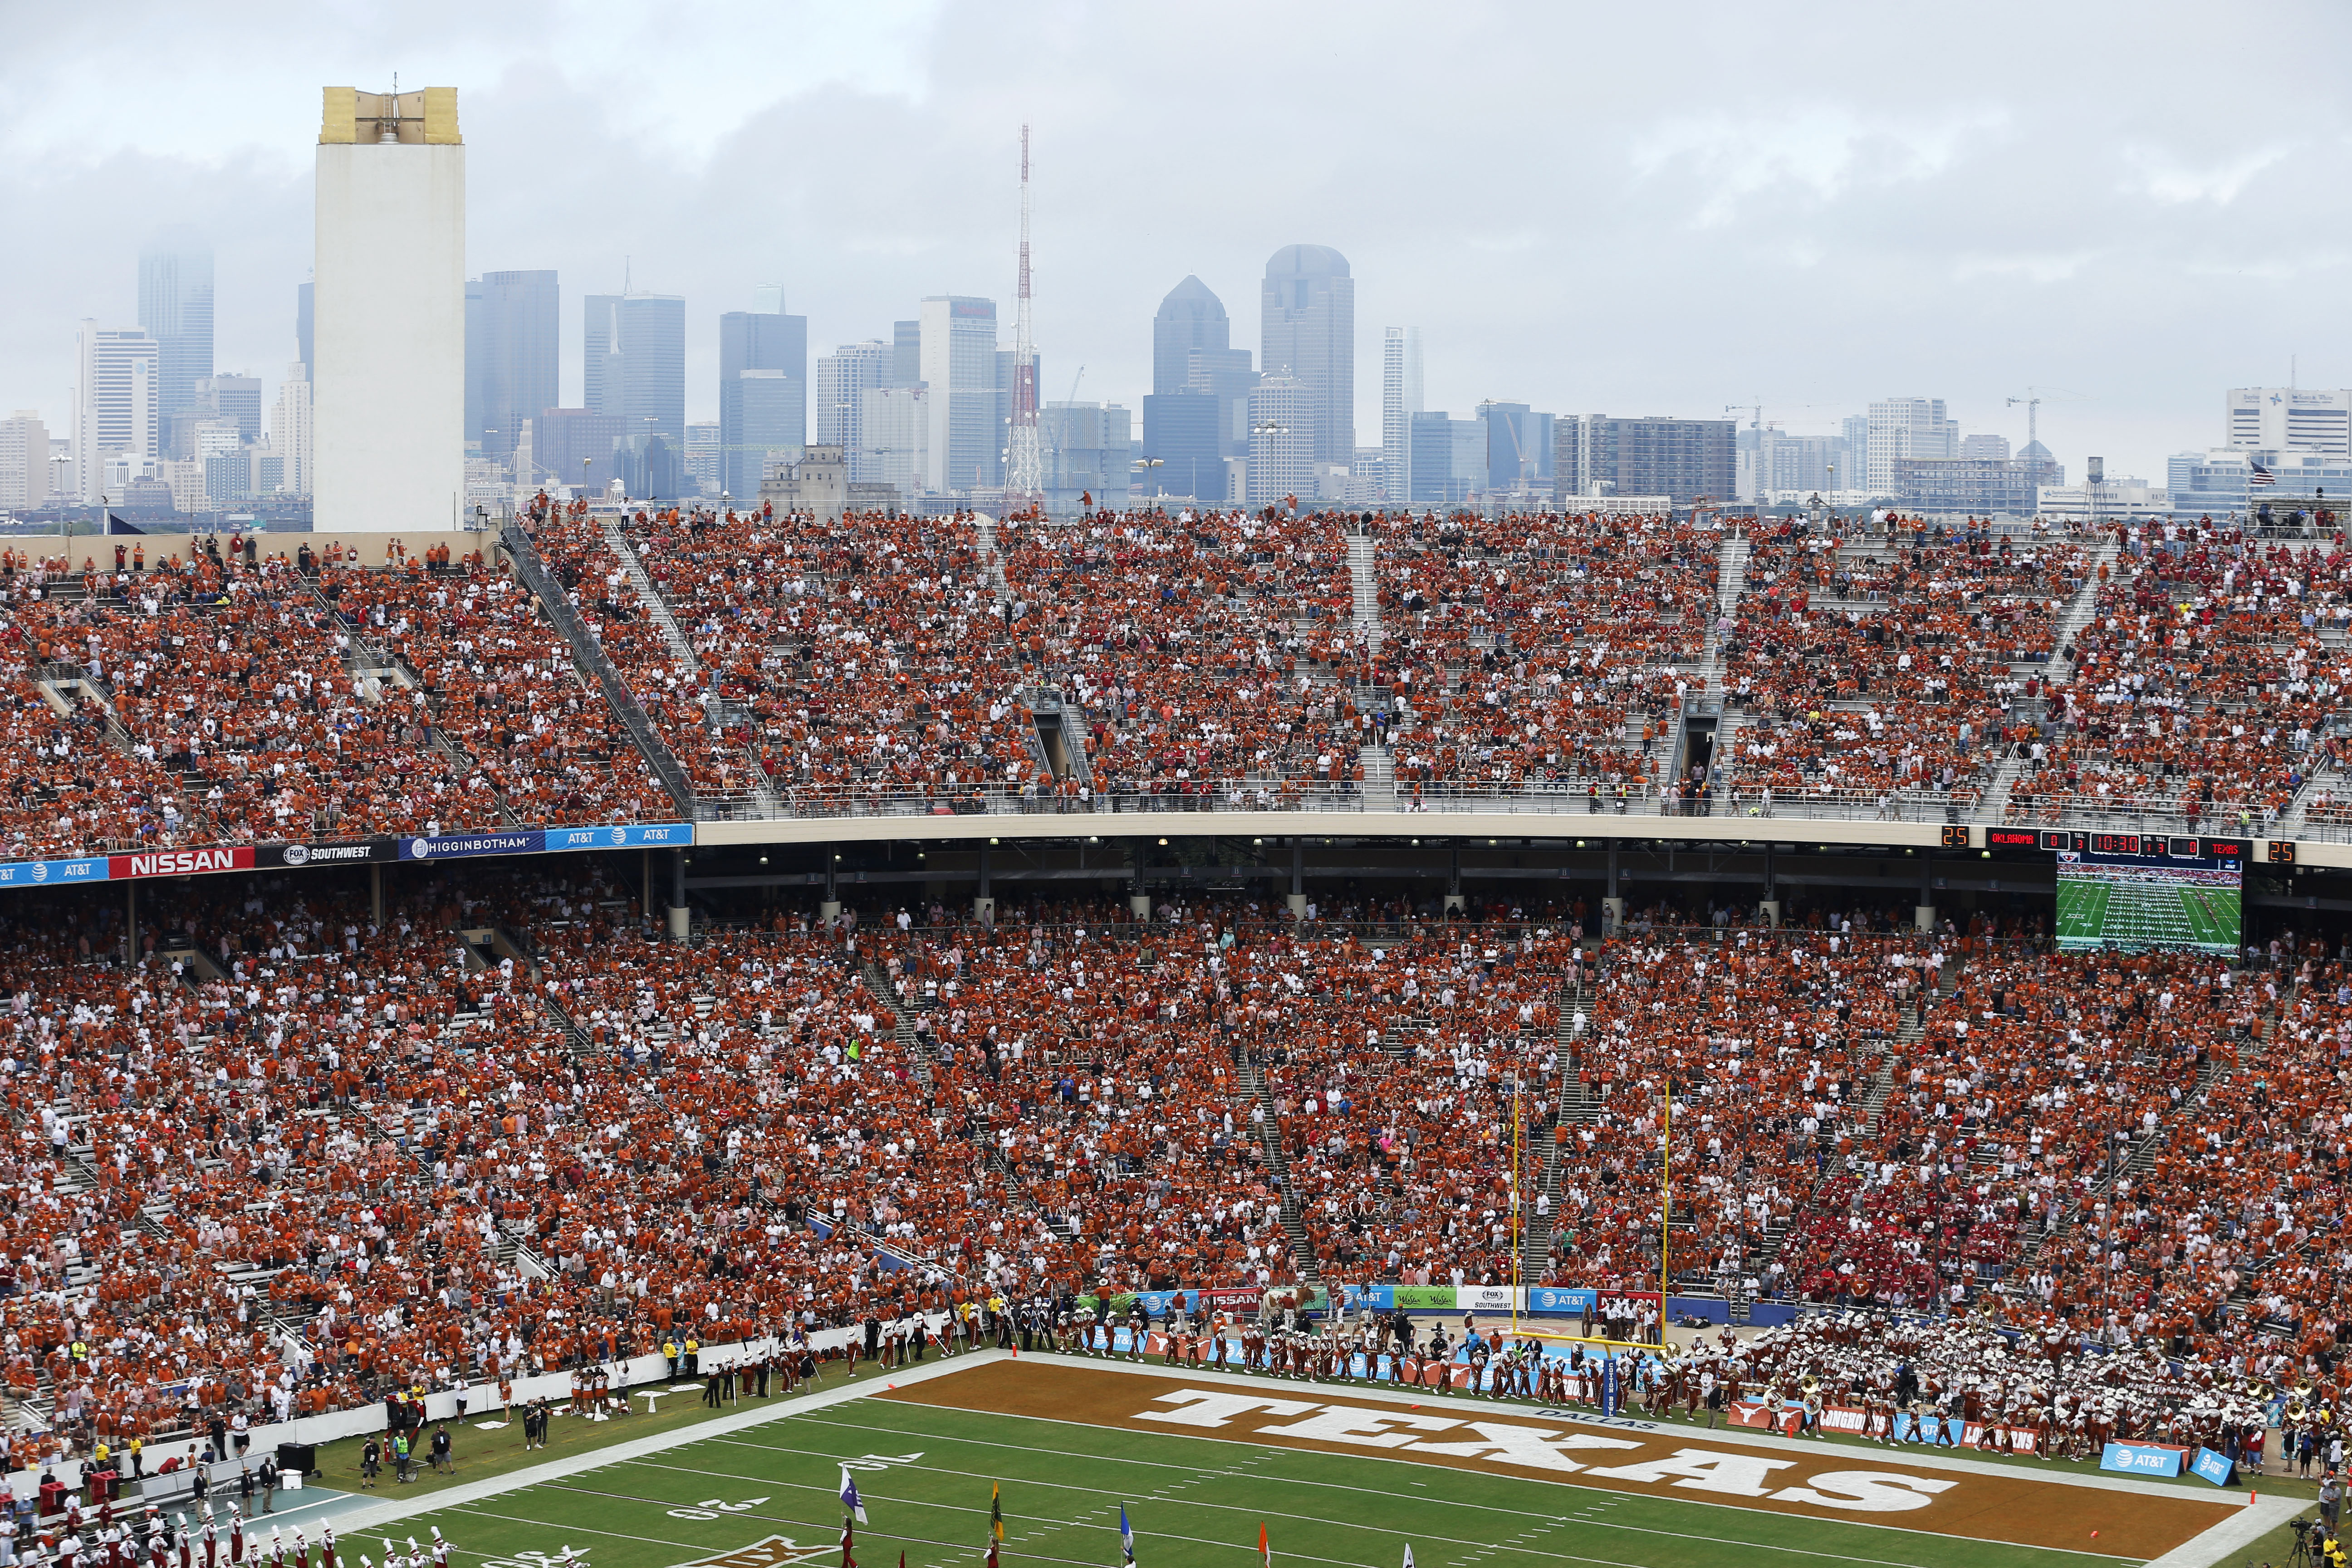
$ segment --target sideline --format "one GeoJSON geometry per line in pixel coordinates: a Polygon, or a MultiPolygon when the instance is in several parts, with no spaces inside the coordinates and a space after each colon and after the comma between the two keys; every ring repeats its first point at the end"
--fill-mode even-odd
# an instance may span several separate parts
{"type": "MultiPolygon", "coordinates": [[[[1435,1410],[1472,1409],[1523,1418],[1532,1416],[1594,1427],[1716,1441],[1739,1447],[1814,1456],[1837,1453],[1880,1457],[1890,1463],[2001,1479],[2018,1479],[2247,1507],[2256,1506],[2245,1493],[2212,1489],[2206,1490],[2141,1478],[2037,1469],[1942,1455],[1932,1449],[1906,1446],[1885,1447],[1807,1441],[1744,1426],[1704,1427],[1632,1417],[1611,1418],[1591,1412],[1540,1405],[1528,1401],[1489,1401],[1429,1389],[1410,1392],[1374,1384],[1306,1381],[1104,1358],[1072,1357],[1046,1352],[1056,1363],[1162,1378],[1198,1378],[1205,1387],[1241,1383],[1301,1396],[1301,1390],[1319,1390],[1333,1397],[1364,1398],[1394,1404],[1418,1404],[1435,1410]]],[[[2286,1499],[2299,1508],[2309,1504],[2286,1499]]]]}
{"type": "Polygon", "coordinates": [[[1013,1353],[990,1348],[909,1368],[874,1369],[871,1382],[856,1386],[844,1385],[773,1401],[769,1405],[613,1445],[411,1499],[390,1500],[329,1519],[340,1533],[376,1530],[400,1520],[479,1502],[617,1463],[646,1458],[694,1443],[751,1429],[772,1421],[823,1409],[895,1386],[919,1384],[972,1367],[1013,1358],[1013,1353]]]}
{"type": "MultiPolygon", "coordinates": [[[[535,1486],[752,1429],[786,1417],[813,1413],[892,1388],[916,1385],[982,1366],[1024,1358],[992,1347],[914,1368],[877,1373],[863,1386],[837,1386],[667,1432],[639,1438],[412,1499],[390,1500],[330,1518],[339,1533],[379,1530],[395,1521],[478,1503],[535,1486]]],[[[1110,1370],[1159,1378],[1196,1375],[1208,1384],[1244,1384],[1297,1395],[1307,1389],[1383,1403],[1485,1408],[1485,1404],[1452,1395],[1343,1384],[1311,1384],[1253,1373],[1168,1368],[1155,1363],[1031,1352],[1028,1361],[1110,1370]]],[[[2252,1498],[2215,1489],[2210,1500],[2238,1505],[2240,1511],[2145,1564],[2145,1568],[2211,1568],[2304,1510],[2307,1503],[2294,1498],[2252,1498]]],[[[2203,1496],[2184,1487],[2135,1478],[2041,1472],[1897,1448],[1886,1451],[1906,1465],[2000,1479],[2031,1479],[2060,1486],[2174,1498],[2203,1496]]],[[[1704,1433],[1706,1429],[1634,1420],[1612,1421],[1591,1415],[1514,1402],[1494,1402],[1493,1409],[1607,1429],[1704,1433]]],[[[1719,1441],[1757,1448],[1817,1455],[1850,1446],[1816,1444],[1743,1428],[1724,1428],[1715,1434],[1719,1441]]]]}
{"type": "Polygon", "coordinates": [[[1475,1401],[1433,1390],[1408,1391],[1349,1384],[1321,1383],[1197,1368],[1169,1368],[1160,1363],[1041,1352],[1060,1363],[1160,1378],[1196,1377],[1209,1387],[1226,1383],[1256,1386],[1298,1397],[1307,1389],[1393,1404],[1418,1404],[1433,1408],[1486,1408],[1607,1429],[1701,1434],[1732,1445],[1813,1455],[1826,1451],[1882,1452],[1905,1465],[1998,1479],[2023,1479],[2085,1489],[2172,1498],[2191,1497],[2236,1506],[2242,1510],[2145,1563],[2142,1568],[2211,1568],[2296,1516],[2310,1505],[2303,1500],[2210,1489],[2210,1496],[2181,1485],[2131,1477],[2041,1471],[1896,1447],[1884,1450],[1811,1442],[1738,1427],[1709,1430],[1636,1419],[1616,1419],[1523,1402],[1475,1401]]]}

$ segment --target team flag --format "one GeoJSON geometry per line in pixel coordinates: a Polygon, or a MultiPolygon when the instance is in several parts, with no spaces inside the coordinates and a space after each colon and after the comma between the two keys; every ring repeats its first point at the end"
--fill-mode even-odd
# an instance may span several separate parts
{"type": "Polygon", "coordinates": [[[1004,1530],[1001,1504],[1001,1484],[992,1481],[992,1505],[990,1529],[992,1542],[1002,1543],[1004,1538],[1004,1530]]]}
{"type": "Polygon", "coordinates": [[[1271,1568],[1271,1555],[1266,1527],[1262,1521],[1258,1547],[1264,1568],[1271,1568]]]}
{"type": "Polygon", "coordinates": [[[845,1464],[841,1468],[840,1500],[845,1515],[853,1517],[859,1522],[869,1522],[864,1510],[853,1478],[845,1464]]]}
{"type": "Polygon", "coordinates": [[[1136,1560],[1133,1531],[1122,1501],[1120,1515],[1120,1530],[1125,1568],[1135,1568],[1136,1560]]]}

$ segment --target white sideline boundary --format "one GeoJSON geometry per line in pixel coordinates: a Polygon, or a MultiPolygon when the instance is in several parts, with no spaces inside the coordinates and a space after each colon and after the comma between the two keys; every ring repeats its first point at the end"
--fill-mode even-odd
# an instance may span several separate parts
{"type": "MultiPolygon", "coordinates": [[[[878,1391],[915,1385],[1021,1356],[989,1348],[915,1367],[871,1371],[872,1381],[826,1389],[437,1491],[347,1510],[326,1519],[341,1534],[377,1531],[401,1520],[478,1503],[615,1464],[651,1457],[707,1439],[719,1438],[869,1396],[878,1391]]],[[[1631,1419],[1618,1421],[1518,1402],[1479,1401],[1435,1390],[1407,1391],[1367,1384],[1320,1383],[1196,1368],[1171,1368],[1158,1363],[1031,1352],[1029,1361],[1156,1377],[1195,1376],[1205,1383],[1256,1386],[1294,1396],[1307,1389],[1375,1402],[1494,1409],[1591,1426],[1706,1436],[1743,1447],[1799,1453],[1879,1451],[1849,1445],[1828,1445],[1736,1427],[1715,1429],[1631,1419]]],[[[2141,1495],[2197,1498],[2239,1507],[2239,1512],[2145,1564],[2143,1568],[2211,1568],[2312,1506],[2296,1498],[2252,1497],[2215,1489],[2210,1497],[2178,1485],[2128,1477],[2036,1470],[1899,1448],[1885,1450],[1890,1460],[1922,1468],[2141,1495]]]]}
{"type": "Polygon", "coordinates": [[[774,1400],[750,1409],[436,1491],[383,1502],[328,1518],[339,1534],[380,1530],[396,1521],[473,1504],[617,1463],[644,1458],[709,1438],[727,1436],[773,1421],[866,1397],[876,1391],[918,1384],[972,1367],[1011,1358],[1010,1352],[988,1349],[910,1367],[885,1370],[867,1363],[857,1385],[847,1384],[774,1400]]]}
{"type": "Polygon", "coordinates": [[[1517,1401],[1485,1401],[1437,1390],[1404,1391],[1370,1384],[1318,1383],[1252,1373],[1168,1367],[1160,1363],[1041,1353],[1057,1362],[1157,1377],[1196,1376],[1207,1384],[1239,1383],[1299,1396],[1302,1390],[1319,1389],[1339,1395],[1398,1404],[1486,1408],[1524,1415],[1539,1411],[1550,1419],[1591,1426],[1683,1434],[1748,1447],[1818,1455],[1825,1451],[1883,1452],[1891,1463],[2006,1479],[2024,1479],[2083,1489],[2215,1501],[2242,1510],[2146,1564],[2142,1568],[2210,1568],[2313,1505],[2294,1498],[2260,1497],[2214,1489],[2210,1496],[2184,1486],[2131,1477],[2039,1470],[1939,1455],[1902,1447],[1880,1450],[1852,1445],[1830,1445],[1735,1427],[1715,1429],[1634,1419],[1618,1420],[1517,1401]]]}

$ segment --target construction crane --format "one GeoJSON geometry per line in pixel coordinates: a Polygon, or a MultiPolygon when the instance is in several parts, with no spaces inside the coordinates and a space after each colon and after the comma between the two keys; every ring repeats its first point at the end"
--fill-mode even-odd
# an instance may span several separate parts
{"type": "Polygon", "coordinates": [[[2038,408],[2047,394],[2058,394],[2066,401],[2085,401],[2082,395],[2069,393],[2063,388],[2029,386],[2025,396],[2010,396],[2005,399],[2005,406],[2015,406],[2023,403],[2029,409],[2029,447],[2038,445],[2038,408]]]}

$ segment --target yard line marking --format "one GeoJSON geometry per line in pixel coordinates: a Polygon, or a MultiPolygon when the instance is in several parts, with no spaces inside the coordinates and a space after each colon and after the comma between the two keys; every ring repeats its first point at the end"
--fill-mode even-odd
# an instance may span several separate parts
{"type": "MultiPolygon", "coordinates": [[[[1061,1458],[1076,1458],[1162,1469],[1195,1468],[1162,1461],[1106,1455],[1087,1450],[1066,1450],[1031,1444],[1004,1443],[887,1423],[879,1425],[880,1431],[986,1448],[1047,1455],[1061,1458]]],[[[1887,1531],[1912,1537],[1927,1536],[1937,1540],[1947,1539],[1939,1533],[1864,1520],[1781,1512],[1778,1510],[1748,1509],[1702,1499],[1670,1494],[1670,1500],[1699,1508],[1715,1509],[1748,1515],[1762,1513],[1771,1517],[1808,1520],[1817,1524],[1887,1531]]],[[[1591,1506],[1613,1508],[1631,1498],[1651,1496],[1646,1493],[1620,1493],[1609,1489],[1589,1487],[1571,1480],[1549,1482],[1485,1471],[1469,1471],[1506,1480],[1526,1480],[1537,1485],[1552,1485],[1573,1488],[1597,1499],[1591,1506]]],[[[1261,1450],[1288,1458],[1302,1456],[1327,1460],[1360,1460],[1420,1468],[1427,1468],[1417,1461],[1374,1453],[1340,1455],[1306,1448],[1261,1450]]],[[[2137,1563],[2147,1561],[2117,1557],[2114,1554],[2027,1542],[1988,1539],[1984,1544],[2026,1551],[2090,1557],[2104,1563],[2137,1563]]],[[[1340,1482],[1283,1476],[1285,1483],[1379,1496],[1394,1496],[1391,1489],[1357,1486],[1340,1482]]],[[[1483,1506],[1433,1495],[1427,1501],[1537,1519],[1551,1519],[1559,1516],[1525,1509],[1483,1506]]],[[[834,1458],[824,1451],[793,1449],[782,1445],[753,1442],[740,1437],[713,1436],[709,1442],[834,1458]]],[[[815,1411],[789,1416],[792,1422],[870,1433],[877,1428],[823,1419],[815,1411]]],[[[1024,1421],[1057,1426],[1078,1426],[1082,1425],[1057,1418],[992,1411],[993,1419],[1024,1421]]],[[[1171,1434],[1181,1440],[1220,1442],[1235,1441],[1203,1434],[1171,1434]]],[[[1880,1563],[1885,1562],[1831,1552],[1809,1552],[1839,1560],[1880,1563]]],[[[1651,1531],[1655,1533],[1696,1541],[1722,1540],[1668,1531],[1651,1531]]],[[[919,1410],[926,1407],[908,1402],[888,1402],[890,1407],[919,1410]]],[[[1747,1547],[1756,1544],[1743,1539],[1733,1539],[1727,1543],[1747,1547]]],[[[1772,1547],[1783,1552],[1801,1552],[1804,1548],[1772,1547]]],[[[869,1404],[863,1408],[877,1415],[882,1406],[869,1404]]],[[[1920,1568],[1917,1564],[1895,1563],[1891,1568],[1920,1568]]],[[[1610,1528],[1637,1529],[1641,1527],[1613,1525],[1610,1528]]]]}
{"type": "MultiPolygon", "coordinates": [[[[1581,1521],[1606,1528],[1712,1544],[1744,1546],[1756,1550],[1870,1565],[1870,1568],[1925,1568],[1926,1565],[1856,1556],[1850,1552],[1816,1550],[1612,1522],[1596,1518],[1581,1521]]],[[[1347,1530],[1368,1531],[1392,1536],[1397,1531],[1381,1526],[1366,1525],[1327,1517],[1188,1499],[1189,1507],[1255,1515],[1347,1530]]],[[[1370,1492],[1378,1495],[1394,1495],[1374,1489],[1324,1482],[1290,1483],[1288,1478],[1246,1476],[1236,1468],[1211,1473],[1237,1479],[1273,1480],[1286,1484],[1309,1484],[1354,1492],[1370,1492]]],[[[733,1474],[727,1477],[763,1485],[774,1485],[792,1489],[812,1490],[831,1495],[836,1489],[829,1484],[796,1482],[768,1478],[733,1474]]],[[[1550,1521],[1557,1517],[1523,1510],[1493,1508],[1441,1498],[1426,1500],[1434,1502],[1447,1502],[1454,1506],[1475,1508],[1486,1514],[1508,1513],[1538,1521],[1550,1521]]],[[[862,1494],[866,1500],[966,1511],[961,1505],[930,1502],[923,1500],[894,1497],[867,1490],[862,1494]]],[[[1024,1485],[1040,1486],[1055,1489],[1078,1490],[1089,1494],[1098,1493],[1098,1487],[1024,1476],[1022,1479],[1024,1485]]],[[[736,1445],[760,1447],[828,1459],[835,1456],[818,1450],[788,1449],[780,1445],[741,1443],[740,1440],[718,1439],[736,1445]]],[[[960,1468],[915,1464],[892,1468],[961,1477],[970,1472],[960,1468]]],[[[1476,1545],[1479,1542],[1429,1534],[1426,1538],[1432,1542],[1450,1545],[1476,1545]]],[[[1165,1499],[1168,1491],[1201,1484],[1202,1479],[1210,1478],[1197,1477],[1194,1479],[1170,1484],[1170,1487],[1154,1493],[1165,1499]]],[[[1604,1562],[1563,1553],[1538,1552],[1538,1555],[1576,1562],[1604,1562]]],[[[1062,1453],[1059,1450],[1033,1449],[1021,1445],[982,1444],[992,1447],[1007,1447],[1025,1452],[1062,1453]]],[[[633,1497],[626,1500],[649,1503],[657,1500],[633,1497]]],[[[1772,1517],[1804,1518],[1809,1516],[1773,1514],[1772,1517]]],[[[648,1461],[634,1460],[626,1463],[647,1466],[648,1461]]],[[[1746,1512],[1771,1513],[1771,1510],[1740,1510],[1746,1512]]],[[[688,1473],[727,1474],[690,1470],[688,1473]]],[[[1157,1461],[1128,1461],[1136,1463],[1160,1463],[1157,1461]]],[[[660,1466],[648,1468],[678,1468],[677,1467],[660,1466]]],[[[1674,1499],[1675,1501],[1693,1501],[1687,1499],[1674,1499]]],[[[1828,1521],[1830,1523],[1848,1522],[1843,1521],[1828,1521]]],[[[762,1517],[756,1514],[744,1515],[751,1518],[762,1517]]],[[[590,1495],[616,1495],[592,1493],[590,1495]]]]}
{"type": "Polygon", "coordinates": [[[599,1529],[575,1523],[566,1525],[532,1518],[494,1512],[468,1503],[456,1507],[449,1511],[478,1514],[483,1517],[532,1525],[562,1532],[593,1534],[695,1552],[707,1552],[701,1545],[599,1529]]]}

